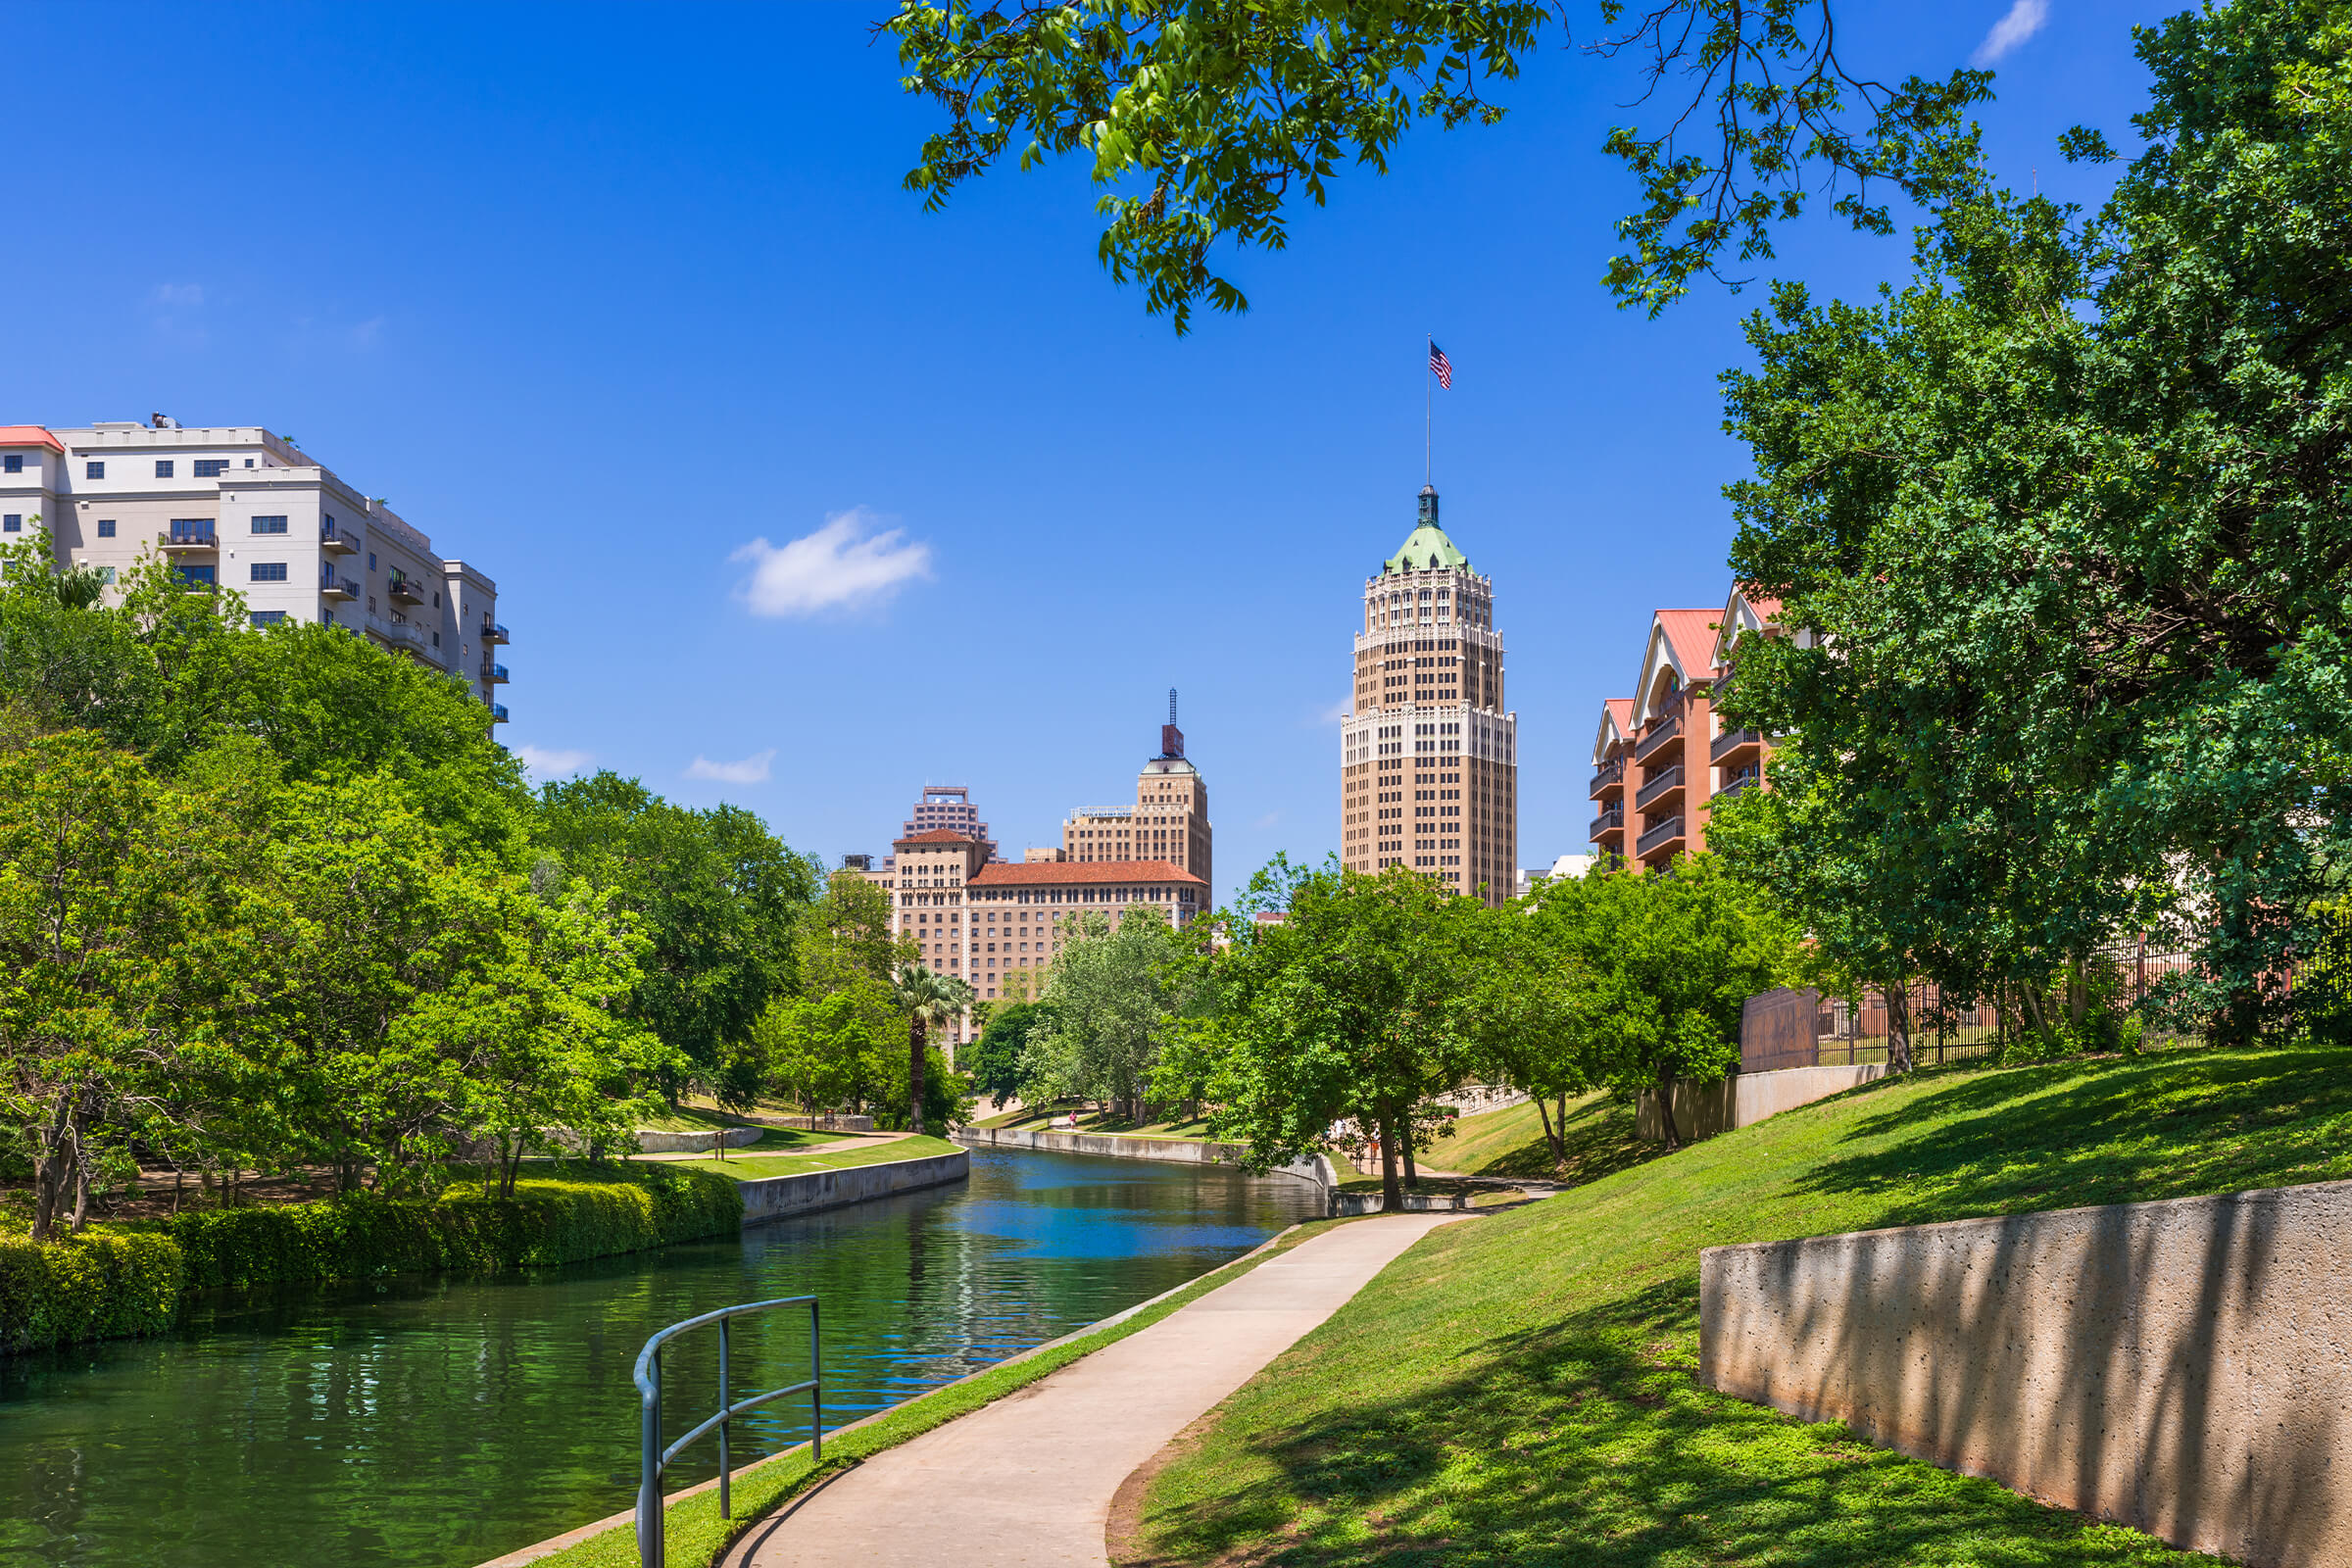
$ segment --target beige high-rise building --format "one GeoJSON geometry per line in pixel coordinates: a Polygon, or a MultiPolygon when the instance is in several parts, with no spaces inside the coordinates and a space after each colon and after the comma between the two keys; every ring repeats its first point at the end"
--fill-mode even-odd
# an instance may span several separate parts
{"type": "Polygon", "coordinates": [[[183,580],[230,586],[243,596],[256,627],[290,620],[338,624],[428,668],[463,678],[496,724],[509,716],[499,698],[509,675],[500,652],[510,639],[497,618],[496,584],[475,566],[437,555],[429,537],[282,438],[262,427],[184,427],[160,413],[145,422],[101,422],[86,427],[0,426],[0,544],[44,526],[60,564],[96,567],[112,582],[146,551],[161,551],[183,580]]]}
{"type": "Polygon", "coordinates": [[[1513,897],[1516,885],[1516,715],[1504,708],[1504,645],[1494,624],[1492,580],[1476,571],[1439,525],[1439,494],[1429,485],[1420,492],[1418,522],[1402,547],[1364,586],[1362,626],[1355,637],[1351,710],[1343,720],[1343,863],[1364,873],[1400,863],[1439,878],[1457,891],[1500,904],[1513,897]]]}
{"type": "Polygon", "coordinates": [[[1162,729],[1160,754],[1147,761],[1139,775],[1136,805],[1129,807],[1078,808],[1065,821],[1062,851],[1067,860],[1080,863],[1136,860],[1165,861],[1199,878],[1202,884],[1213,887],[1213,832],[1208,816],[1205,784],[1198,768],[1184,756],[1185,739],[1176,722],[1176,692],[1169,691],[1169,719],[1162,729]]]}

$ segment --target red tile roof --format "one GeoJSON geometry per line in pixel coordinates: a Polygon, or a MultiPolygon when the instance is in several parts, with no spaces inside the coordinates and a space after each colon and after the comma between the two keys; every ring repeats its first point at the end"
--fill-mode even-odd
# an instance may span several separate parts
{"type": "Polygon", "coordinates": [[[34,425],[0,426],[0,447],[45,446],[63,455],[66,450],[61,441],[45,427],[34,425]]]}
{"type": "Polygon", "coordinates": [[[1622,699],[1604,700],[1604,711],[1607,716],[1614,719],[1621,733],[1630,733],[1634,709],[1634,699],[1622,699]]]}
{"type": "Polygon", "coordinates": [[[894,840],[894,848],[911,845],[921,845],[955,843],[976,843],[980,841],[973,835],[951,829],[941,828],[926,831],[907,837],[894,840]]]}
{"type": "Polygon", "coordinates": [[[966,887],[1112,884],[1139,882],[1186,882],[1205,886],[1203,879],[1162,859],[1084,862],[991,863],[967,879],[966,887]]]}
{"type": "Polygon", "coordinates": [[[1704,679],[1713,665],[1714,627],[1721,618],[1721,612],[1714,609],[1662,609],[1654,612],[1656,622],[1664,631],[1687,680],[1704,679]]]}

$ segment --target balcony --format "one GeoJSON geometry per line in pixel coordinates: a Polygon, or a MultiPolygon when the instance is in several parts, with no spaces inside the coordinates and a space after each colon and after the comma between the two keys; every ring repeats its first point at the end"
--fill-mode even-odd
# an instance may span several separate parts
{"type": "Polygon", "coordinates": [[[335,522],[329,520],[322,523],[320,531],[321,549],[327,552],[346,555],[354,553],[360,548],[357,540],[343,533],[335,522]]]}
{"type": "Polygon", "coordinates": [[[1597,799],[1611,789],[1621,785],[1625,769],[1625,760],[1620,756],[1597,768],[1592,777],[1589,791],[1590,798],[1597,799]]]}
{"type": "Polygon", "coordinates": [[[485,662],[480,668],[480,679],[483,684],[501,684],[508,683],[510,679],[508,669],[505,665],[485,662]]]}
{"type": "Polygon", "coordinates": [[[1745,790],[1760,787],[1760,769],[1752,764],[1729,777],[1716,792],[1714,799],[1723,800],[1745,790]]]}
{"type": "Polygon", "coordinates": [[[487,645],[507,645],[510,640],[508,629],[502,625],[485,619],[482,625],[480,636],[483,643],[487,645]]]}
{"type": "Polygon", "coordinates": [[[1724,765],[1737,762],[1742,756],[1760,745],[1760,733],[1752,729],[1726,731],[1710,743],[1709,760],[1713,765],[1724,765]]]}
{"type": "Polygon", "coordinates": [[[1678,710],[1671,715],[1655,722],[1637,741],[1634,756],[1636,761],[1645,763],[1649,758],[1671,743],[1678,744],[1683,728],[1683,714],[1678,710]]]}
{"type": "Polygon", "coordinates": [[[1611,807],[1603,811],[1591,822],[1588,837],[1590,841],[1597,842],[1606,834],[1616,833],[1622,829],[1624,821],[1624,809],[1621,805],[1611,807]]]}
{"type": "Polygon", "coordinates": [[[509,721],[509,710],[504,705],[491,704],[490,709],[493,723],[504,723],[509,721]]]}
{"type": "Polygon", "coordinates": [[[393,602],[406,605],[416,605],[423,602],[424,590],[421,582],[395,574],[389,581],[387,592],[393,602]]]}
{"type": "Polygon", "coordinates": [[[1684,837],[1684,816],[1679,812],[1641,834],[1636,849],[1637,857],[1645,858],[1660,848],[1672,845],[1684,837]]]}
{"type": "Polygon", "coordinates": [[[189,550],[218,550],[218,538],[213,521],[186,521],[174,520],[169,524],[169,531],[160,538],[161,547],[168,552],[189,550]]]}
{"type": "Polygon", "coordinates": [[[1635,804],[1637,809],[1647,808],[1652,803],[1681,792],[1685,783],[1685,765],[1678,762],[1673,765],[1646,777],[1645,781],[1637,794],[1635,804]]]}
{"type": "Polygon", "coordinates": [[[320,589],[323,596],[348,601],[356,599],[359,593],[358,585],[353,579],[339,576],[330,565],[321,572],[320,589]]]}

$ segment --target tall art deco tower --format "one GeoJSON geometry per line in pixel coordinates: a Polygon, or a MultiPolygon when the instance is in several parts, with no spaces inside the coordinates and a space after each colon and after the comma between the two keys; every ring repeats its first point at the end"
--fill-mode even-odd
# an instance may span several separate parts
{"type": "Polygon", "coordinates": [[[1477,573],[1439,525],[1439,494],[1427,485],[1420,491],[1418,522],[1401,548],[1364,586],[1362,626],[1355,638],[1352,705],[1343,723],[1343,862],[1369,873],[1399,862],[1440,878],[1456,891],[1499,904],[1514,896],[1516,881],[1516,714],[1504,710],[1503,641],[1494,627],[1492,579],[1477,573]]]}

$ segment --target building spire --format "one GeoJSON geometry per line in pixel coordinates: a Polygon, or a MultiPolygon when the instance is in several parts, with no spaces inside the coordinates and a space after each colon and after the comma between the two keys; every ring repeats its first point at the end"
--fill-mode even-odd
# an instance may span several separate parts
{"type": "Polygon", "coordinates": [[[1439,496],[1433,484],[1426,482],[1419,493],[1418,522],[1420,526],[1439,527],[1439,496]]]}

